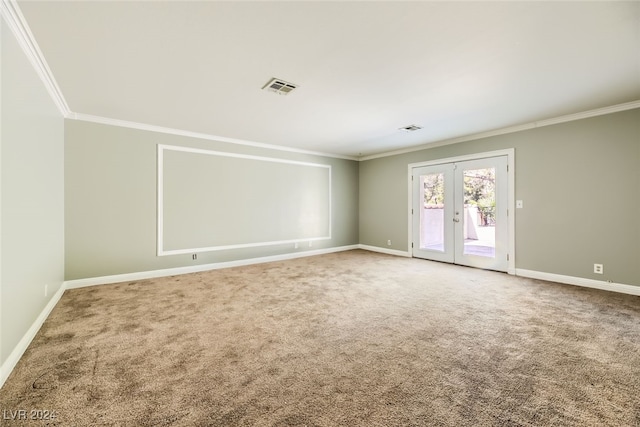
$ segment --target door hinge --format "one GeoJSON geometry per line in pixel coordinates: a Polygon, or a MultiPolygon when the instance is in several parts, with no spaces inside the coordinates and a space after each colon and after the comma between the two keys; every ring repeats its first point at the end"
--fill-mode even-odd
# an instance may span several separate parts
{"type": "Polygon", "coordinates": [[[509,215],[509,209],[507,209],[506,212],[507,218],[509,215]]]}
{"type": "Polygon", "coordinates": [[[411,209],[411,213],[413,216],[414,211],[415,210],[411,209]]]}
{"type": "Polygon", "coordinates": [[[412,249],[414,247],[414,243],[412,241],[411,245],[412,249]]]}
{"type": "Polygon", "coordinates": [[[509,165],[506,166],[507,172],[509,171],[509,165]]]}
{"type": "Polygon", "coordinates": [[[506,257],[507,261],[509,261],[509,254],[507,254],[506,257]]]}

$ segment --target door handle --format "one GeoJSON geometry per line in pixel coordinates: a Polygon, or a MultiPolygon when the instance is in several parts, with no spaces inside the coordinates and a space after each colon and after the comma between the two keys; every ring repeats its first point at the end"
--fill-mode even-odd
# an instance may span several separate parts
{"type": "Polygon", "coordinates": [[[453,218],[453,221],[456,222],[460,222],[460,219],[458,218],[453,218]]]}

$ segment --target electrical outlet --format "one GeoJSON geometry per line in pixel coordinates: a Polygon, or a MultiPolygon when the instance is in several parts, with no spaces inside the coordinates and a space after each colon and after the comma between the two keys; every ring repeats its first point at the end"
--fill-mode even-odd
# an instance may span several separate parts
{"type": "Polygon", "coordinates": [[[387,240],[387,245],[390,246],[391,246],[392,242],[391,240],[387,240]]]}
{"type": "Polygon", "coordinates": [[[192,254],[192,260],[197,260],[197,254],[192,254]]]}
{"type": "Polygon", "coordinates": [[[294,245],[294,249],[297,249],[299,246],[298,242],[295,242],[294,245]]]}
{"type": "Polygon", "coordinates": [[[603,264],[594,264],[594,273],[599,274],[603,274],[603,264]]]}

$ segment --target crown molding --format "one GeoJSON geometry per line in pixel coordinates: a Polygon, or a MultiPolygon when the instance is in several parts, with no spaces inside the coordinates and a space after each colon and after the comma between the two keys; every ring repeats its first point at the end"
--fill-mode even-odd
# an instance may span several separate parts
{"type": "Polygon", "coordinates": [[[582,112],[578,113],[565,115],[554,118],[534,122],[536,126],[534,127],[542,127],[562,123],[594,117],[633,109],[640,108],[640,100],[638,100],[629,102],[582,112]]]}
{"type": "Polygon", "coordinates": [[[412,147],[375,154],[360,157],[358,161],[363,161],[403,154],[469,141],[527,130],[568,122],[619,112],[640,108],[640,100],[629,102],[573,114],[570,114],[557,117],[528,123],[464,136],[435,142],[412,147]]]}
{"type": "Polygon", "coordinates": [[[92,122],[155,132],[242,145],[296,153],[351,160],[359,160],[356,156],[341,155],[300,149],[219,136],[134,122],[73,112],[70,109],[33,35],[16,1],[12,0],[0,0],[0,13],[11,30],[26,56],[41,79],[52,99],[64,118],[92,122]]]}
{"type": "Polygon", "coordinates": [[[275,150],[349,160],[363,161],[413,152],[469,141],[578,120],[603,115],[640,108],[640,100],[587,111],[493,130],[434,142],[360,157],[320,152],[219,136],[128,121],[72,112],[67,103],[18,5],[16,0],[0,0],[0,13],[13,33],[16,39],[36,71],[63,117],[70,119],[169,134],[275,150]]]}
{"type": "Polygon", "coordinates": [[[333,158],[358,161],[358,157],[306,150],[283,146],[220,136],[153,125],[86,114],[78,113],[70,113],[66,118],[74,120],[90,122],[128,128],[194,138],[227,143],[288,152],[333,158]]]}
{"type": "Polygon", "coordinates": [[[62,93],[24,17],[16,1],[14,0],[0,0],[0,13],[13,33],[18,43],[41,79],[53,101],[63,116],[67,118],[71,112],[62,93]]]}

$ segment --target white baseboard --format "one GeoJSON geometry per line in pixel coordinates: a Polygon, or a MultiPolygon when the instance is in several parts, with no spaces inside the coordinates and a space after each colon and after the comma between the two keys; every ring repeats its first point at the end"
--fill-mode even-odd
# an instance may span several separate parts
{"type": "Polygon", "coordinates": [[[369,251],[382,253],[392,255],[404,257],[409,257],[411,256],[409,252],[408,251],[404,251],[389,249],[381,247],[360,244],[359,243],[358,248],[369,251]]]}
{"type": "Polygon", "coordinates": [[[65,290],[65,286],[63,282],[58,290],[52,297],[33,323],[13,350],[5,362],[0,367],[0,388],[2,387],[20,359],[47,318],[62,296],[65,290]]]}
{"type": "Polygon", "coordinates": [[[72,289],[98,285],[126,282],[140,280],[184,274],[234,267],[286,260],[344,251],[358,249],[360,245],[352,245],[292,253],[233,261],[205,264],[193,266],[172,268],[166,269],[122,274],[81,279],[71,280],[65,282],[66,289],[72,289]]]}
{"type": "Polygon", "coordinates": [[[516,269],[516,275],[524,277],[561,283],[610,291],[634,295],[640,296],[640,286],[630,285],[576,277],[535,271],[523,269],[516,269]]]}

